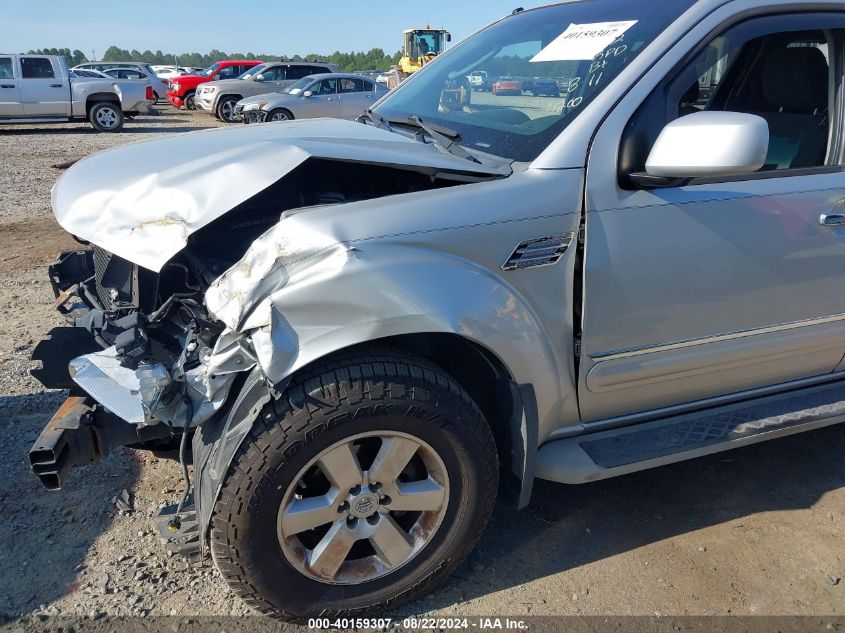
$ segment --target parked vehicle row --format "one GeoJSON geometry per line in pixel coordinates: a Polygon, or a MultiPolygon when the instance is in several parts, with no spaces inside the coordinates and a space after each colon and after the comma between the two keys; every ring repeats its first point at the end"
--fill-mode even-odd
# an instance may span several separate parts
{"type": "Polygon", "coordinates": [[[517,95],[530,94],[534,96],[543,96],[558,97],[567,91],[566,87],[562,87],[561,82],[557,79],[541,77],[526,78],[506,76],[500,77],[490,77],[486,71],[475,71],[467,76],[468,83],[472,90],[480,92],[490,92],[495,95],[517,95]]]}
{"type": "Polygon", "coordinates": [[[210,113],[227,122],[233,122],[235,104],[243,98],[268,93],[279,93],[285,88],[303,77],[317,73],[330,73],[337,70],[334,65],[303,62],[272,62],[259,64],[247,69],[234,79],[218,79],[204,83],[197,88],[194,101],[196,108],[210,113]]]}
{"type": "Polygon", "coordinates": [[[196,109],[195,101],[197,88],[202,84],[217,80],[234,79],[254,67],[263,63],[257,60],[222,60],[213,64],[204,70],[196,74],[180,76],[170,81],[167,96],[170,103],[176,107],[191,110],[196,109]]]}
{"type": "Polygon", "coordinates": [[[359,116],[389,91],[386,87],[367,78],[352,74],[336,73],[322,73],[308,76],[283,89],[281,93],[263,94],[240,100],[234,105],[233,120],[241,120],[245,123],[251,123],[325,117],[353,120],[359,116]]]}
{"type": "MultiPolygon", "coordinates": [[[[114,132],[122,129],[124,117],[148,112],[155,99],[155,93],[149,79],[123,79],[111,77],[84,76],[69,70],[64,56],[0,54],[0,122],[50,122],[89,121],[96,130],[102,132],[114,132]]],[[[88,75],[87,69],[81,69],[82,73],[88,75]]]]}

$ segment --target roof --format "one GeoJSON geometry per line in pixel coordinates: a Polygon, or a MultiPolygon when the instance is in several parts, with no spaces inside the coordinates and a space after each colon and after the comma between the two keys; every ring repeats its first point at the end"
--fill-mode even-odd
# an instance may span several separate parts
{"type": "Polygon", "coordinates": [[[372,78],[352,73],[332,72],[334,73],[314,73],[307,76],[309,78],[319,79],[338,78],[361,79],[365,79],[369,81],[374,81],[372,78]]]}

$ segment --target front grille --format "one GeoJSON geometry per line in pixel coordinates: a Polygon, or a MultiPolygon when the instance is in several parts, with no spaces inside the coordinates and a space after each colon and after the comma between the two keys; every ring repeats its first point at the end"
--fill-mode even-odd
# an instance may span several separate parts
{"type": "Polygon", "coordinates": [[[104,249],[94,246],[93,251],[93,257],[95,277],[95,286],[97,295],[101,302],[103,307],[108,308],[112,306],[112,300],[108,291],[103,286],[102,282],[107,268],[113,255],[104,249]]]}

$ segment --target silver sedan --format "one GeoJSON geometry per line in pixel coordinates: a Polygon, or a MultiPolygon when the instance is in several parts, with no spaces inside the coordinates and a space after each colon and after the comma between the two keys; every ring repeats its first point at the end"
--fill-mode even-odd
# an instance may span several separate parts
{"type": "Polygon", "coordinates": [[[292,120],[291,119],[328,117],[353,120],[388,92],[387,88],[367,78],[358,75],[342,73],[326,73],[310,75],[285,88],[282,93],[270,93],[242,99],[236,104],[234,114],[236,119],[241,119],[245,123],[292,120]]]}

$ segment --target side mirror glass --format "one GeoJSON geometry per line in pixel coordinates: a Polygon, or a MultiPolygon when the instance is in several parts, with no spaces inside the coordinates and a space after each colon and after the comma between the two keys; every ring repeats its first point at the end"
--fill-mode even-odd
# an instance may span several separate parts
{"type": "Polygon", "coordinates": [[[452,40],[451,32],[446,34],[446,39],[447,43],[450,43],[452,40]]]}
{"type": "Polygon", "coordinates": [[[306,98],[312,97],[313,96],[313,92],[309,90],[303,93],[303,97],[306,98]]]}
{"type": "Polygon", "coordinates": [[[742,113],[715,111],[708,111],[687,115],[669,123],[662,130],[649,155],[646,165],[647,176],[666,178],[700,178],[724,176],[755,172],[764,165],[769,146],[769,131],[767,122],[759,116],[742,113]]]}
{"type": "Polygon", "coordinates": [[[260,73],[254,76],[254,81],[261,82],[265,81],[265,77],[264,74],[260,73]]]}

